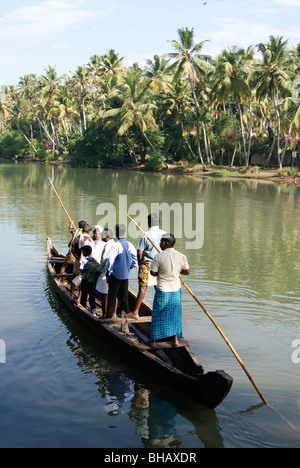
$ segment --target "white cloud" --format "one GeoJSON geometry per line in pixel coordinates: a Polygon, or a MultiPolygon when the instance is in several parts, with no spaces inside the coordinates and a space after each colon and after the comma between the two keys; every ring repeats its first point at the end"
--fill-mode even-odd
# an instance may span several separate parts
{"type": "Polygon", "coordinates": [[[221,53],[223,49],[235,45],[246,48],[251,45],[254,46],[260,42],[268,41],[270,35],[280,35],[281,31],[273,26],[254,21],[235,18],[230,19],[220,18],[215,18],[214,20],[215,30],[209,39],[212,41],[206,44],[203,53],[209,53],[214,56],[218,53],[221,53]]]}
{"type": "Polygon", "coordinates": [[[100,10],[96,11],[89,10],[84,7],[86,1],[80,0],[73,0],[72,2],[67,0],[45,0],[31,6],[27,5],[16,9],[4,17],[0,18],[0,38],[6,39],[16,37],[30,39],[41,39],[62,31],[66,30],[71,27],[92,19],[101,14],[100,10]]]}

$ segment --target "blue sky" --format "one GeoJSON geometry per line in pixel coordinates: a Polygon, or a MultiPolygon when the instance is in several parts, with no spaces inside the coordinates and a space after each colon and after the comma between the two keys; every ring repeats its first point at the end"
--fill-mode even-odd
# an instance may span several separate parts
{"type": "Polygon", "coordinates": [[[77,66],[86,64],[93,54],[104,54],[107,49],[115,49],[128,65],[137,62],[142,66],[146,59],[152,59],[153,55],[171,52],[172,47],[168,40],[177,39],[177,29],[184,27],[194,28],[196,42],[208,39],[203,49],[203,53],[215,56],[226,47],[236,45],[244,47],[262,42],[267,42],[270,35],[281,35],[294,45],[300,42],[300,0],[185,0],[91,0],[0,0],[0,84],[17,84],[20,77],[30,73],[43,74],[45,68],[49,65],[56,68],[59,74],[74,72],[77,66]]]}

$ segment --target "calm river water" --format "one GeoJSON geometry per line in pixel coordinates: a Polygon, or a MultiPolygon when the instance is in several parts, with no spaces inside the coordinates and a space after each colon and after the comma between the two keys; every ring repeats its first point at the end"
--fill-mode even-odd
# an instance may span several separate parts
{"type": "MultiPolygon", "coordinates": [[[[66,253],[69,240],[68,220],[46,178],[51,177],[72,219],[76,222],[83,218],[94,225],[99,221],[101,203],[111,203],[124,216],[124,210],[133,211],[134,203],[140,202],[150,210],[152,203],[178,203],[187,209],[188,203],[204,205],[203,244],[194,249],[187,248],[187,238],[179,238],[176,247],[187,255],[192,271],[186,282],[217,322],[239,354],[257,384],[271,405],[293,424],[300,428],[300,317],[299,257],[300,245],[299,217],[300,187],[250,181],[204,180],[198,177],[162,175],[130,172],[85,170],[43,165],[1,163],[0,168],[1,257],[0,270],[1,293],[0,332],[0,447],[77,447],[136,448],[152,447],[189,448],[223,447],[227,448],[300,447],[300,432],[293,429],[267,405],[261,405],[260,398],[232,353],[210,321],[187,291],[183,291],[183,310],[184,334],[206,371],[224,368],[234,379],[232,390],[223,403],[215,410],[208,410],[157,382],[153,377],[126,360],[72,318],[52,294],[46,275],[46,236],[50,236],[59,252],[66,253]]],[[[177,213],[175,229],[184,229],[191,224],[183,215],[177,213]]],[[[131,287],[137,291],[137,270],[131,274],[131,287]]],[[[136,234],[132,231],[130,240],[137,244],[136,234]]],[[[148,291],[147,300],[152,301],[153,291],[148,291]]],[[[194,225],[198,217],[191,211],[194,225]]],[[[185,237],[189,236],[191,225],[185,237]]]]}

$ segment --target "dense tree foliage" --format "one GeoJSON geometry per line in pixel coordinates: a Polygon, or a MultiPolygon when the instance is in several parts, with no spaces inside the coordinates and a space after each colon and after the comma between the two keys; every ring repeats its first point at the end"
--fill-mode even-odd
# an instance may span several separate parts
{"type": "Polygon", "coordinates": [[[295,149],[299,138],[300,123],[299,112],[299,88],[300,46],[289,48],[283,37],[270,37],[268,43],[251,46],[247,49],[235,47],[228,48],[215,58],[203,54],[207,40],[195,44],[193,29],[183,28],[178,30],[178,39],[169,41],[174,51],[162,56],[155,55],[142,69],[136,64],[125,68],[123,60],[114,50],[109,50],[103,55],[93,55],[87,65],[80,66],[69,76],[58,76],[55,68],[48,66],[43,76],[28,75],[21,78],[17,86],[2,87],[0,94],[0,158],[10,158],[16,156],[44,159],[51,158],[72,160],[77,166],[92,167],[111,167],[142,164],[151,167],[160,166],[164,167],[181,160],[194,164],[201,164],[204,171],[213,164],[248,165],[252,151],[260,151],[268,162],[273,158],[281,169],[287,149],[295,149]]]}

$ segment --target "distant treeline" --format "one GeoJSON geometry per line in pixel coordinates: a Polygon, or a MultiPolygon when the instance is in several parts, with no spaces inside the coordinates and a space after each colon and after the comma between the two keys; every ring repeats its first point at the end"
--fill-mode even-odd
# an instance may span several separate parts
{"type": "Polygon", "coordinates": [[[253,151],[265,155],[265,163],[272,159],[281,168],[287,150],[295,150],[299,140],[300,120],[299,106],[300,100],[300,44],[294,47],[288,47],[288,42],[282,37],[270,37],[267,44],[262,43],[246,48],[230,47],[214,58],[204,54],[206,41],[195,44],[193,29],[183,28],[178,30],[178,40],[169,40],[174,52],[163,55],[156,55],[141,68],[137,63],[129,67],[124,66],[124,58],[113,50],[109,50],[103,55],[93,55],[87,65],[80,66],[69,76],[58,76],[55,68],[48,66],[43,77],[32,74],[21,77],[18,86],[2,86],[0,94],[0,158],[12,158],[17,155],[26,158],[70,160],[77,166],[88,167],[112,167],[142,164],[151,168],[161,165],[165,167],[179,160],[201,165],[205,169],[213,164],[224,165],[248,165],[253,151]]]}

